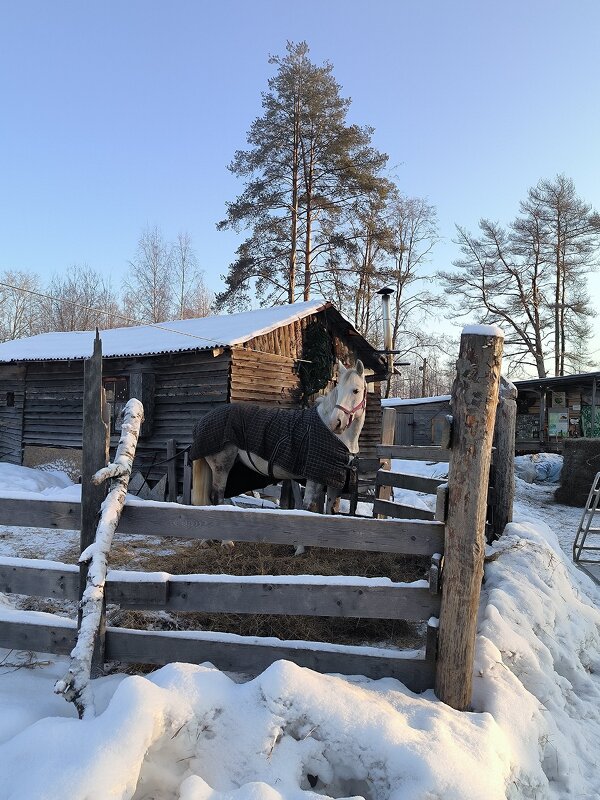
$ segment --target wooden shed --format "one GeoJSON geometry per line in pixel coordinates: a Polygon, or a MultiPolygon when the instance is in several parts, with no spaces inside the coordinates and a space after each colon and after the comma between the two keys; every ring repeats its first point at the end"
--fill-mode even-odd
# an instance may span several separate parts
{"type": "Polygon", "coordinates": [[[391,398],[382,400],[382,407],[393,407],[396,412],[396,421],[394,442],[398,445],[409,445],[424,446],[439,445],[446,428],[446,417],[450,413],[450,395],[407,399],[391,398]]]}
{"type": "MultiPolygon", "coordinates": [[[[313,301],[241,313],[102,331],[103,361],[103,381],[111,414],[111,446],[116,446],[119,435],[119,411],[131,396],[143,401],[146,416],[139,442],[135,467],[156,481],[167,469],[158,463],[165,460],[168,440],[175,440],[178,450],[190,445],[192,429],[199,416],[221,403],[242,401],[293,408],[305,403],[331,379],[335,358],[350,366],[360,357],[368,373],[367,417],[360,442],[361,455],[373,458],[381,433],[380,384],[387,371],[382,357],[329,302],[313,301]]],[[[49,459],[48,453],[80,451],[82,443],[83,362],[92,353],[93,332],[47,333],[0,344],[0,461],[30,464],[49,459]]],[[[181,480],[182,461],[177,468],[181,480]]]]}
{"type": "Polygon", "coordinates": [[[590,438],[600,437],[600,373],[594,372],[571,375],[518,381],[514,384],[518,391],[517,403],[516,442],[515,447],[517,454],[541,451],[550,451],[561,452],[564,440],[583,437],[590,438]]]}

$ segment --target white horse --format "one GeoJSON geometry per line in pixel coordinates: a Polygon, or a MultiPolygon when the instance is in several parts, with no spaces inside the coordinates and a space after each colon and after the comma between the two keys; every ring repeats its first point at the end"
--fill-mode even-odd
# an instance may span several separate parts
{"type": "MultiPolygon", "coordinates": [[[[323,485],[327,487],[326,513],[332,513],[334,504],[342,492],[344,480],[339,476],[350,466],[358,452],[358,439],[364,423],[366,406],[366,384],[363,364],[359,359],[354,368],[347,369],[338,361],[338,383],[329,393],[319,398],[313,410],[270,410],[246,404],[229,404],[209,412],[194,429],[193,441],[190,454],[193,464],[192,505],[223,504],[228,478],[235,465],[240,464],[263,478],[263,485],[285,479],[306,480],[303,509],[319,512],[323,507],[323,485]],[[266,414],[273,414],[291,435],[274,433],[275,423],[265,418],[266,428],[258,433],[253,429],[266,414]],[[326,458],[330,455],[333,460],[330,474],[326,458]],[[265,447],[270,445],[273,452],[265,452],[265,447]],[[303,432],[302,425],[308,425],[308,432],[303,432]]],[[[238,484],[237,493],[254,488],[251,484],[241,489],[238,484]]]]}

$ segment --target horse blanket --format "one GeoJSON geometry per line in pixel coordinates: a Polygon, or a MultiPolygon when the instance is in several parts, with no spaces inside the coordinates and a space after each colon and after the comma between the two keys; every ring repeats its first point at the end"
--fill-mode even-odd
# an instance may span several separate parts
{"type": "Polygon", "coordinates": [[[211,410],[194,427],[190,456],[191,460],[220,452],[227,443],[233,443],[241,450],[258,455],[269,463],[270,475],[275,464],[292,475],[305,478],[337,488],[344,488],[348,469],[352,457],[349,450],[328,428],[321,419],[316,406],[309,409],[273,409],[247,404],[226,404],[211,410]]]}

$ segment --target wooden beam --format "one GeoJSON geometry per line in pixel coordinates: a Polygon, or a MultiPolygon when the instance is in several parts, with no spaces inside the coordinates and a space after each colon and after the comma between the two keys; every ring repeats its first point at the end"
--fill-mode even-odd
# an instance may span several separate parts
{"type": "Polygon", "coordinates": [[[451,451],[440,447],[430,446],[393,445],[391,446],[379,445],[377,448],[377,453],[380,458],[404,459],[437,462],[449,462],[451,451]]]}
{"type": "Polygon", "coordinates": [[[376,514],[397,519],[410,520],[434,520],[434,512],[429,510],[402,504],[394,501],[382,500],[374,498],[373,513],[376,514]]]}
{"type": "Polygon", "coordinates": [[[383,485],[436,495],[438,487],[442,484],[447,482],[447,477],[441,478],[432,478],[416,475],[397,473],[385,470],[382,470],[377,473],[377,483],[383,485]]]}
{"type": "MultiPolygon", "coordinates": [[[[300,543],[311,546],[368,551],[428,555],[443,551],[444,527],[441,523],[422,521],[386,520],[310,514],[310,512],[242,509],[227,506],[201,507],[166,505],[125,505],[117,532],[179,538],[266,542],[295,546],[300,543]]],[[[79,504],[47,500],[33,500],[27,503],[16,499],[0,498],[0,524],[10,524],[14,526],[71,529],[79,529],[79,504]]]]}
{"type": "Polygon", "coordinates": [[[258,674],[275,661],[284,659],[323,673],[336,673],[348,675],[364,675],[372,678],[395,677],[413,691],[420,692],[432,687],[435,667],[433,663],[420,658],[403,658],[400,651],[390,651],[384,655],[377,651],[371,656],[369,647],[359,648],[302,642],[288,642],[277,640],[225,635],[211,632],[196,633],[170,632],[158,633],[109,628],[107,634],[107,656],[110,660],[158,665],[175,661],[198,663],[210,662],[221,670],[258,674]]]}
{"type": "MultiPolygon", "coordinates": [[[[119,571],[112,571],[106,583],[107,601],[128,608],[179,611],[202,611],[208,613],[275,614],[421,621],[439,613],[440,598],[432,597],[428,588],[411,586],[377,585],[362,581],[337,583],[334,577],[328,583],[294,582],[281,576],[262,576],[260,580],[243,576],[218,580],[212,575],[189,578],[172,575],[165,580],[156,580],[151,574],[146,577],[141,572],[137,581],[119,579],[119,571]]],[[[77,599],[77,568],[62,564],[37,566],[33,560],[27,560],[24,564],[0,563],[0,592],[72,600],[77,599]]]]}

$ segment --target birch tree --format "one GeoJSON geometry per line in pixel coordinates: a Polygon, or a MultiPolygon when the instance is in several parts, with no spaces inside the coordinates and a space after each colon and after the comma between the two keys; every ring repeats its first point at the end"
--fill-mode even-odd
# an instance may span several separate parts
{"type": "Polygon", "coordinates": [[[206,286],[203,273],[199,268],[197,255],[193,247],[190,235],[186,232],[180,232],[171,250],[173,274],[174,293],[176,298],[176,316],[181,319],[209,316],[212,312],[213,296],[206,286]]]}
{"type": "Polygon", "coordinates": [[[129,271],[123,281],[123,296],[128,315],[146,323],[156,323],[168,320],[172,317],[174,309],[173,272],[172,246],[164,239],[158,227],[154,226],[143,231],[139,239],[136,255],[129,263],[129,271]]]}

